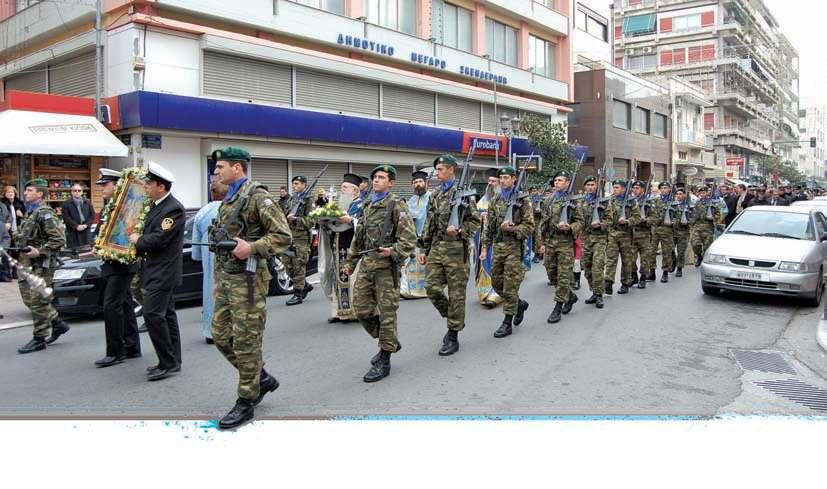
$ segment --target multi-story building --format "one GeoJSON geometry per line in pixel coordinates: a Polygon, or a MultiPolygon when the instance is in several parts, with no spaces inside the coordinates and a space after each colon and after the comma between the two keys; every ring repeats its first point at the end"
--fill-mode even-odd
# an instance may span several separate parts
{"type": "MultiPolygon", "coordinates": [[[[704,127],[704,112],[713,105],[710,98],[699,86],[673,76],[664,81],[669,87],[672,110],[671,116],[673,129],[671,142],[672,154],[671,178],[682,183],[692,182],[699,169],[714,167],[713,142],[712,136],[706,134],[704,127]],[[693,170],[687,171],[690,166],[693,170]]],[[[736,175],[726,175],[732,178],[736,175]]]]}
{"type": "Polygon", "coordinates": [[[827,178],[827,142],[825,142],[825,130],[827,126],[827,108],[823,105],[811,105],[800,110],[800,139],[802,143],[799,150],[798,169],[808,175],[818,179],[827,178]],[[810,139],[815,137],[815,148],[810,146],[810,139]]]}
{"type": "Polygon", "coordinates": [[[606,62],[611,63],[612,59],[611,16],[610,2],[603,0],[575,0],[575,28],[572,32],[571,36],[574,49],[574,70],[579,71],[584,71],[601,67],[599,62],[606,62]]]}
{"type": "Polygon", "coordinates": [[[744,177],[759,168],[761,159],[777,154],[786,159],[794,158],[795,143],[788,142],[797,139],[794,120],[798,104],[798,61],[796,51],[781,33],[777,22],[761,0],[614,0],[615,64],[643,77],[678,76],[700,87],[713,101],[714,105],[704,112],[704,128],[714,137],[715,164],[722,169],[727,162],[744,162],[744,166],[734,166],[727,169],[744,177]]]}
{"type": "MultiPolygon", "coordinates": [[[[114,166],[131,164],[139,159],[159,161],[180,177],[173,190],[186,205],[198,206],[204,203],[211,164],[207,157],[214,149],[230,145],[246,147],[253,154],[252,177],[273,187],[286,184],[293,174],[313,175],[326,164],[331,165],[321,185],[334,185],[345,171],[364,173],[380,162],[390,162],[400,167],[400,190],[406,189],[412,165],[431,161],[435,153],[465,153],[475,138],[482,143],[473,162],[481,167],[503,165],[509,148],[517,153],[528,152],[527,140],[494,138],[504,128],[513,134],[518,119],[529,113],[564,122],[573,93],[573,57],[570,33],[574,27],[573,0],[153,0],[106,0],[102,19],[103,91],[113,120],[110,128],[132,147],[130,160],[108,162],[114,166]]],[[[95,2],[49,2],[0,0],[0,75],[5,89],[86,96],[95,94],[95,2]]],[[[20,164],[20,179],[28,176],[30,165],[20,164]]]]}

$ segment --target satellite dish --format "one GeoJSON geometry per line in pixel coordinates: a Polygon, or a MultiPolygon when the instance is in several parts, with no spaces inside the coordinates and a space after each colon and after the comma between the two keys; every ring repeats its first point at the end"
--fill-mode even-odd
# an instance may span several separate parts
{"type": "Polygon", "coordinates": [[[689,176],[693,176],[697,174],[698,172],[697,168],[692,166],[691,166],[684,168],[682,171],[684,175],[689,176]]]}

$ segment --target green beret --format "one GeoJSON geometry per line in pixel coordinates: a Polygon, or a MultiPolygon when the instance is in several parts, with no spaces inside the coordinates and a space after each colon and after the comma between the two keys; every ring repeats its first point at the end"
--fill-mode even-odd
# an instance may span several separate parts
{"type": "Polygon", "coordinates": [[[458,167],[458,162],[452,155],[448,154],[443,154],[433,160],[433,164],[434,168],[439,164],[445,164],[450,165],[454,167],[458,167]]]}
{"type": "Polygon", "coordinates": [[[590,176],[586,176],[583,182],[584,185],[590,182],[596,182],[596,178],[594,176],[588,175],[590,176]]]}
{"type": "Polygon", "coordinates": [[[627,181],[622,179],[615,179],[612,183],[612,185],[619,185],[625,187],[627,186],[627,181]]]}
{"type": "Polygon", "coordinates": [[[291,183],[295,181],[299,181],[305,184],[307,183],[307,178],[304,176],[300,175],[296,175],[291,179],[291,183]]]}
{"type": "Polygon", "coordinates": [[[511,167],[504,167],[499,170],[499,174],[500,176],[505,175],[517,176],[517,172],[515,168],[511,167]]]}
{"type": "Polygon", "coordinates": [[[705,186],[700,186],[702,187],[698,187],[697,190],[699,192],[708,192],[709,190],[709,188],[705,186]]]}
{"type": "Polygon", "coordinates": [[[388,164],[384,164],[376,167],[372,170],[370,175],[372,179],[376,172],[381,171],[387,173],[390,180],[396,180],[397,170],[392,166],[388,164]]]}
{"type": "Polygon", "coordinates": [[[571,177],[570,176],[569,172],[562,170],[554,174],[554,177],[553,175],[552,180],[557,178],[560,177],[565,177],[565,178],[570,180],[571,177]]]}
{"type": "Polygon", "coordinates": [[[212,156],[213,161],[241,161],[250,162],[251,158],[250,153],[240,148],[228,147],[226,148],[213,151],[212,156]]]}
{"type": "Polygon", "coordinates": [[[637,186],[643,188],[646,186],[645,182],[644,182],[641,180],[634,180],[632,183],[633,188],[635,186],[637,186]]]}
{"type": "Polygon", "coordinates": [[[659,189],[666,188],[670,188],[671,186],[672,185],[668,182],[664,181],[665,182],[661,182],[658,186],[659,189]]]}
{"type": "Polygon", "coordinates": [[[30,180],[25,183],[24,187],[34,187],[40,189],[48,189],[48,180],[41,178],[35,178],[30,180]]]}

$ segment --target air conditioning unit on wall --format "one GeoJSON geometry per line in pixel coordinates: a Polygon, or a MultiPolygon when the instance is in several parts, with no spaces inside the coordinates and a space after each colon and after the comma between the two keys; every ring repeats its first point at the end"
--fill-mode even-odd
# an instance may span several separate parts
{"type": "Polygon", "coordinates": [[[626,55],[629,56],[636,54],[634,49],[627,49],[626,51],[626,55]]]}
{"type": "Polygon", "coordinates": [[[654,49],[652,48],[654,47],[644,47],[643,49],[643,53],[646,54],[652,53],[654,49]]]}

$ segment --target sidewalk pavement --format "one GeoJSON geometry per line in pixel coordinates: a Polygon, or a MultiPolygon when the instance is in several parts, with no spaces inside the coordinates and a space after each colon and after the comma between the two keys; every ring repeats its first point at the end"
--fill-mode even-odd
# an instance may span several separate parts
{"type": "Polygon", "coordinates": [[[31,314],[27,307],[23,304],[18,287],[17,280],[10,282],[0,282],[0,315],[4,316],[0,320],[0,330],[9,329],[19,327],[28,326],[32,324],[32,319],[31,314]]]}

